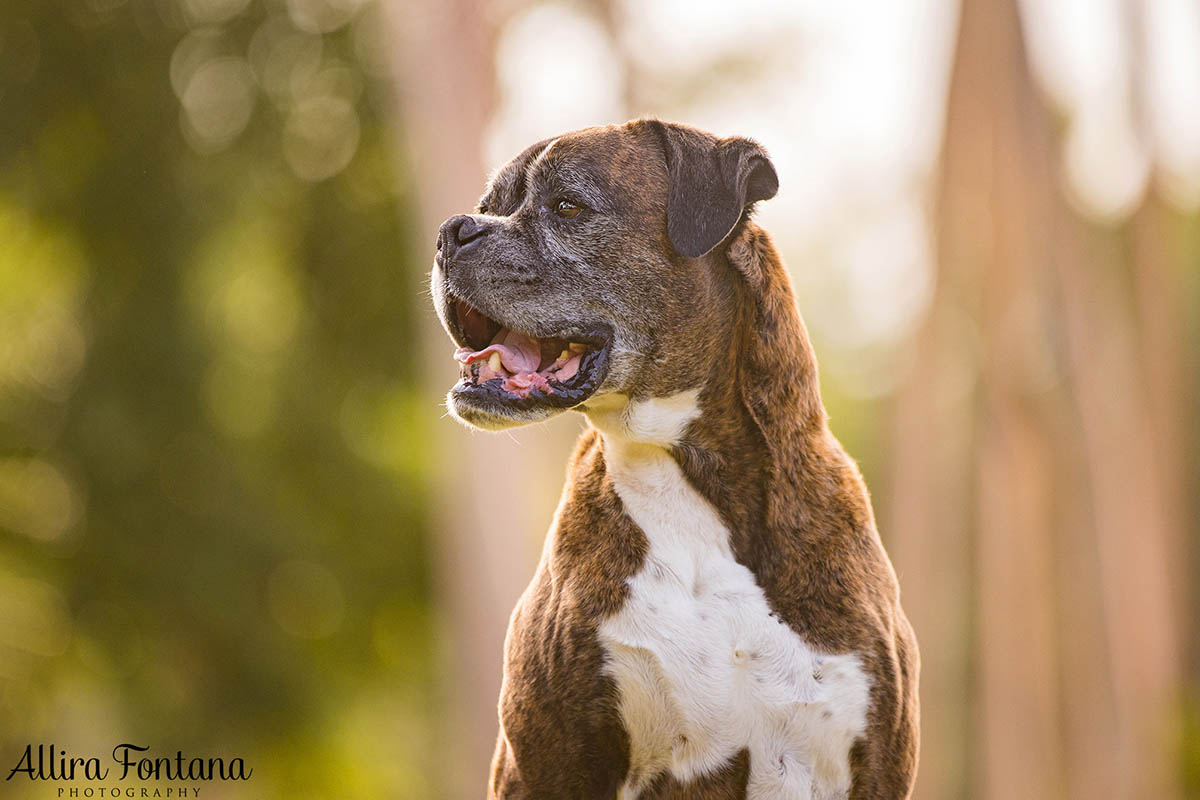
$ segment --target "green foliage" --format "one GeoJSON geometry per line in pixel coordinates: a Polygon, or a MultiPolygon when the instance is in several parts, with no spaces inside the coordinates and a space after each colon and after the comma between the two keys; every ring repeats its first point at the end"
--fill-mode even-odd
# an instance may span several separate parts
{"type": "Polygon", "coordinates": [[[389,157],[388,98],[373,37],[378,9],[346,3],[222,0],[7,0],[0,14],[0,448],[0,752],[16,758],[27,742],[52,741],[77,753],[107,754],[118,741],[134,740],[160,751],[245,757],[256,771],[243,796],[425,796],[426,729],[430,722],[425,427],[433,415],[414,412],[415,330],[422,266],[405,262],[404,199],[389,157]]]}

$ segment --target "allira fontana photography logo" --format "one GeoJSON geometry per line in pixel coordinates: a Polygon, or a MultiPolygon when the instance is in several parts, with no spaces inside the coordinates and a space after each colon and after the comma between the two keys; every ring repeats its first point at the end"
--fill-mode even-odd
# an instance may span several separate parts
{"type": "Polygon", "coordinates": [[[7,776],[6,781],[25,778],[31,781],[79,781],[106,784],[102,786],[60,787],[57,795],[62,797],[199,797],[200,788],[195,786],[143,787],[118,786],[117,783],[133,781],[142,782],[201,783],[216,781],[247,781],[254,772],[241,757],[189,757],[179,750],[172,756],[149,755],[150,747],[129,743],[120,743],[113,748],[109,760],[96,756],[78,756],[51,744],[28,744],[7,776]]]}

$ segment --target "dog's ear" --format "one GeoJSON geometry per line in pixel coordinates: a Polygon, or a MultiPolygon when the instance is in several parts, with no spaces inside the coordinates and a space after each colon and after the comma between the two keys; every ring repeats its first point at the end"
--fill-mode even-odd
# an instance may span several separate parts
{"type": "Polygon", "coordinates": [[[732,232],[750,205],[773,197],[778,189],[778,176],[764,149],[754,141],[739,137],[716,139],[697,130],[664,123],[655,123],[665,154],[670,187],[668,202],[668,236],[675,251],[688,258],[698,258],[710,252],[732,232]]]}

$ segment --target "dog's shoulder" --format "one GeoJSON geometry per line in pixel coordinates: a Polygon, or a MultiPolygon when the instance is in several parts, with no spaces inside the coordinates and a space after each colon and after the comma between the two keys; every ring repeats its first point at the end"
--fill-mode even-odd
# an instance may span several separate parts
{"type": "Polygon", "coordinates": [[[597,622],[624,604],[628,578],[638,570],[645,553],[645,539],[624,514],[608,474],[601,439],[593,429],[581,436],[568,470],[568,479],[539,568],[513,613],[506,644],[504,682],[500,704],[501,734],[493,770],[493,782],[519,782],[526,789],[515,796],[614,796],[618,778],[628,770],[629,742],[616,709],[616,688],[605,668],[607,656],[597,636],[597,622]]]}

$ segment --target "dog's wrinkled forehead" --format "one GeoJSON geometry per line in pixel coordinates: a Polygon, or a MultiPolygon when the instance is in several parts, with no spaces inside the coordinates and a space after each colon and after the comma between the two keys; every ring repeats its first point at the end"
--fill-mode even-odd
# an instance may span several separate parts
{"type": "Polygon", "coordinates": [[[661,151],[651,137],[627,126],[611,126],[578,131],[540,141],[529,147],[498,170],[491,179],[479,204],[479,212],[503,216],[515,213],[529,197],[563,197],[580,201],[596,211],[613,211],[647,195],[647,188],[666,180],[661,151]]]}

